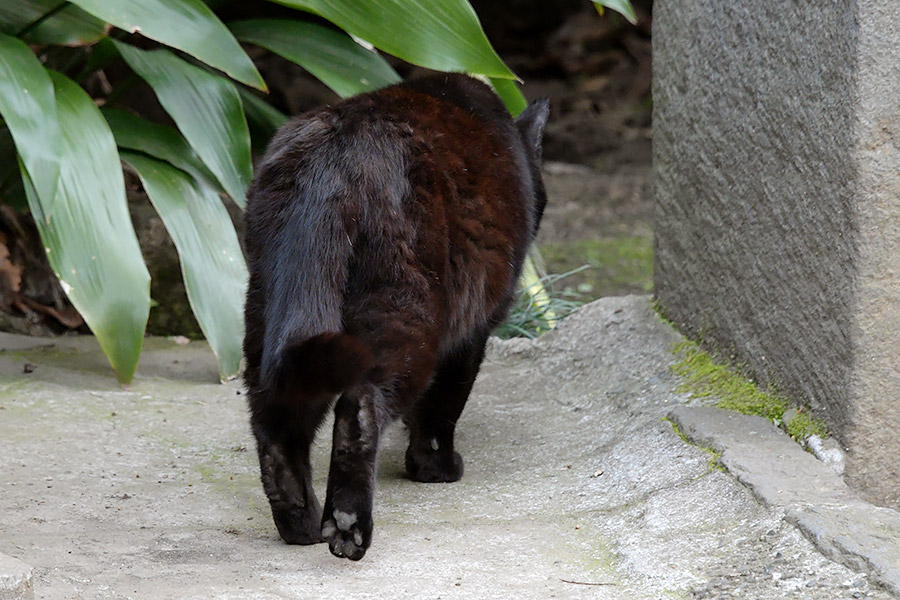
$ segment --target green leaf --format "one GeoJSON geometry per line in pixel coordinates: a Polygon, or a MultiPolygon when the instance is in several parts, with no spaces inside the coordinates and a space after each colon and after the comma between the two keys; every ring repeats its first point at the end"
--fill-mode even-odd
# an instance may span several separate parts
{"type": "Polygon", "coordinates": [[[495,91],[504,103],[509,111],[514,117],[519,115],[527,106],[527,102],[515,81],[504,79],[491,78],[490,82],[495,91]]]}
{"type": "MultiPolygon", "coordinates": [[[[73,5],[68,5],[37,25],[26,34],[23,38],[30,43],[45,45],[57,45],[82,46],[96,42],[108,33],[109,26],[103,21],[73,5]]],[[[50,2],[58,4],[55,0],[50,2]]]]}
{"type": "Polygon", "coordinates": [[[592,0],[597,8],[599,12],[602,16],[604,7],[609,8],[623,15],[630,23],[635,24],[637,20],[636,15],[630,0],[592,0]]]}
{"type": "Polygon", "coordinates": [[[245,109],[248,116],[259,122],[259,125],[263,126],[273,132],[282,126],[288,119],[288,117],[256,95],[248,90],[240,88],[239,92],[245,109]]]}
{"type": "Polygon", "coordinates": [[[235,79],[257,89],[265,90],[267,86],[249,58],[226,27],[204,3],[198,0],[70,0],[76,5],[99,18],[129,32],[137,33],[183,51],[203,62],[226,73],[235,79]]]}
{"type": "Polygon", "coordinates": [[[75,6],[68,5],[62,0],[17,0],[13,2],[0,2],[0,31],[19,37],[24,30],[28,30],[23,37],[26,42],[46,45],[80,45],[95,42],[106,33],[106,24],[75,6]]]}
{"type": "Polygon", "coordinates": [[[373,51],[368,50],[343,33],[316,23],[274,19],[260,19],[228,23],[229,27],[240,41],[252,43],[267,49],[301,66],[319,79],[340,96],[346,97],[380,88],[399,82],[401,78],[383,58],[373,51]]]}
{"type": "Polygon", "coordinates": [[[431,0],[427,2],[404,0],[271,0],[278,3],[320,15],[356,37],[364,39],[380,49],[411,63],[437,70],[470,72],[498,78],[515,79],[516,77],[502,61],[490,45],[472,8],[467,0],[431,0]]]}
{"type": "Polygon", "coordinates": [[[145,51],[117,41],[116,47],[129,66],[153,88],[161,104],[173,119],[183,135],[230,196],[242,207],[245,203],[245,191],[252,177],[249,131],[238,92],[230,81],[187,63],[166,50],[145,51]]]}
{"type": "Polygon", "coordinates": [[[121,382],[126,383],[132,379],[142,347],[143,335],[149,311],[149,278],[128,213],[121,166],[113,137],[105,121],[91,99],[78,85],[59,73],[50,72],[57,100],[57,112],[62,133],[60,172],[56,194],[49,200],[37,194],[25,168],[23,174],[29,203],[50,263],[69,298],[91,328],[121,382]]]}
{"type": "Polygon", "coordinates": [[[142,152],[170,163],[174,166],[188,173],[197,180],[220,191],[215,177],[206,167],[181,134],[175,129],[149,121],[124,110],[112,108],[104,108],[100,110],[106,119],[119,147],[142,152]]]}
{"type": "Polygon", "coordinates": [[[13,2],[0,2],[0,31],[14,36],[19,34],[24,29],[44,16],[64,4],[64,0],[17,0],[13,2]]]}
{"type": "Polygon", "coordinates": [[[53,84],[47,72],[25,43],[11,36],[0,34],[0,113],[9,129],[25,168],[30,175],[37,195],[45,202],[50,202],[56,189],[60,168],[60,148],[62,143],[59,123],[56,116],[57,111],[53,84]]]}
{"type": "Polygon", "coordinates": [[[247,280],[247,270],[234,228],[227,212],[215,191],[198,183],[185,173],[165,162],[132,152],[122,152],[122,159],[136,170],[150,199],[164,223],[179,253],[188,298],[203,333],[217,357],[222,380],[234,377],[239,371],[242,354],[243,318],[242,310],[247,280]]]}

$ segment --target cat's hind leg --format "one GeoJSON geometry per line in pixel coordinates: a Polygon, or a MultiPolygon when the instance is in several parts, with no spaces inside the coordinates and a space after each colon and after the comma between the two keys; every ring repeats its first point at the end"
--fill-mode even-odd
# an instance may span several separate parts
{"type": "Polygon", "coordinates": [[[256,439],[263,487],[269,501],[276,526],[281,537],[289,544],[312,544],[321,542],[321,508],[312,486],[309,453],[315,432],[327,409],[329,403],[323,398],[314,406],[306,406],[300,409],[272,403],[258,398],[255,404],[251,393],[251,424],[256,439]]]}
{"type": "Polygon", "coordinates": [[[459,480],[463,473],[463,460],[454,447],[454,436],[456,424],[468,398],[483,359],[488,333],[479,333],[444,357],[438,365],[433,379],[429,387],[413,406],[407,416],[410,440],[405,459],[406,470],[411,479],[422,482],[453,482],[459,480]]]}
{"type": "MultiPolygon", "coordinates": [[[[321,530],[322,512],[311,483],[310,448],[317,430],[334,399],[345,388],[352,388],[365,379],[371,364],[371,357],[368,349],[350,336],[335,332],[319,334],[287,345],[281,352],[269,388],[251,387],[249,396],[252,428],[256,437],[263,485],[271,506],[274,520],[282,538],[290,544],[310,544],[322,541],[321,530]]],[[[254,368],[252,381],[259,382],[256,373],[260,370],[254,368]]]]}
{"type": "Polygon", "coordinates": [[[375,368],[373,377],[348,389],[336,403],[331,459],[326,498],[322,520],[322,534],[335,556],[358,560],[363,557],[371,543],[373,526],[372,512],[375,487],[377,454],[381,435],[385,428],[400,415],[408,413],[410,406],[425,388],[435,365],[434,353],[425,349],[434,346],[424,341],[418,344],[411,340],[417,339],[413,332],[406,331],[404,337],[391,338],[391,333],[381,338],[380,348],[393,348],[396,352],[381,352],[381,366],[375,368]],[[398,339],[405,339],[410,347],[417,348],[419,352],[411,354],[398,339]]]}
{"type": "Polygon", "coordinates": [[[376,462],[380,431],[391,419],[382,411],[385,401],[382,391],[372,382],[364,382],[345,392],[336,404],[331,461],[328,479],[326,501],[321,523],[321,533],[334,556],[358,560],[362,558],[371,542],[373,525],[372,512],[375,483],[376,462]]]}

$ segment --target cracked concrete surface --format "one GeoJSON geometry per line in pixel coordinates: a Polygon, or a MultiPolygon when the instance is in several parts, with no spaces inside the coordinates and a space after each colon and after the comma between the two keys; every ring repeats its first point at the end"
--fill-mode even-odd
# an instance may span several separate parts
{"type": "MultiPolygon", "coordinates": [[[[278,539],[260,484],[244,401],[238,383],[218,384],[214,360],[203,343],[181,346],[164,339],[149,339],[135,381],[127,390],[117,385],[92,338],[39,340],[0,335],[0,551],[34,567],[34,598],[152,599],[405,598],[647,598],[890,598],[884,572],[818,550],[780,505],[762,503],[752,488],[710,465],[708,453],[683,441],[664,418],[675,407],[694,402],[676,392],[669,348],[681,337],[655,316],[646,297],[606,298],[585,307],[540,340],[491,341],[487,361],[459,426],[458,447],[467,464],[464,480],[453,484],[417,484],[403,478],[404,432],[399,424],[389,432],[380,457],[373,546],[360,564],[331,558],[325,546],[289,547],[278,539]]],[[[314,455],[316,489],[323,494],[330,427],[323,427],[314,455]]],[[[878,539],[883,553],[900,544],[892,534],[878,539]]]]}

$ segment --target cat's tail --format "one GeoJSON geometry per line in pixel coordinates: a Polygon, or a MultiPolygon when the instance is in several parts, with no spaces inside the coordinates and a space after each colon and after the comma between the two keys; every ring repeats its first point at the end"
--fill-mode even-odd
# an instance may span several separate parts
{"type": "Polygon", "coordinates": [[[294,383],[305,393],[339,393],[366,378],[373,362],[372,350],[344,331],[343,304],[354,256],[366,245],[357,241],[373,205],[384,203],[401,206],[403,192],[408,186],[405,175],[406,154],[393,128],[378,128],[369,123],[347,132],[334,115],[326,111],[300,118],[292,127],[283,128],[272,141],[266,158],[259,166],[248,204],[247,238],[259,242],[254,246],[258,289],[262,308],[259,382],[265,390],[294,383]]]}
{"type": "Polygon", "coordinates": [[[266,294],[264,336],[259,375],[263,389],[291,394],[299,392],[307,396],[340,393],[363,380],[373,367],[372,351],[355,337],[343,331],[341,305],[353,249],[352,241],[336,215],[327,211],[313,218],[308,215],[319,201],[313,190],[294,206],[284,229],[291,235],[277,236],[270,249],[269,264],[274,266],[265,282],[266,294]]]}
{"type": "Polygon", "coordinates": [[[352,336],[343,332],[342,303],[354,249],[355,233],[346,229],[342,203],[351,201],[342,198],[344,172],[329,162],[331,154],[337,153],[333,146],[339,142],[329,137],[329,130],[321,129],[306,142],[310,147],[305,150],[306,163],[292,179],[292,186],[286,190],[278,188],[278,177],[268,176],[266,169],[278,167],[264,164],[255,194],[263,195],[280,202],[279,211],[260,214],[248,227],[258,227],[265,242],[259,249],[259,287],[263,298],[262,341],[259,374],[260,387],[276,392],[301,393],[308,396],[339,393],[361,381],[372,367],[372,351],[352,336]]]}
{"type": "Polygon", "coordinates": [[[297,341],[289,340],[276,358],[277,364],[272,371],[274,387],[289,390],[302,389],[305,394],[313,395],[328,394],[337,394],[363,381],[371,370],[374,363],[371,350],[352,336],[345,333],[327,332],[297,341]]]}

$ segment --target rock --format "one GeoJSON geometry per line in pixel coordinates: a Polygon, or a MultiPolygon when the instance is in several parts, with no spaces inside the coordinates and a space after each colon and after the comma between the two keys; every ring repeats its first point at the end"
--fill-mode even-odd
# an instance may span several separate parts
{"type": "Polygon", "coordinates": [[[811,435],[807,440],[807,445],[815,456],[833,470],[839,475],[843,475],[845,468],[845,454],[837,441],[833,438],[823,439],[817,435],[811,435]]]}
{"type": "Polygon", "coordinates": [[[0,554],[0,600],[34,600],[33,573],[32,567],[17,559],[0,554]]]}

